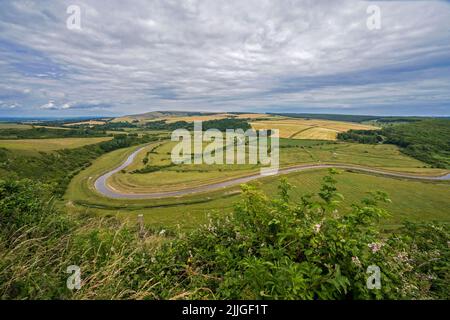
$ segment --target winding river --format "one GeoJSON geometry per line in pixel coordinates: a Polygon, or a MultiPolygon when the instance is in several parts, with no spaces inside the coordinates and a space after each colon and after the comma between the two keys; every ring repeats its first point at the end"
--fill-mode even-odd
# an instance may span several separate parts
{"type": "MultiPolygon", "coordinates": [[[[133,161],[138,153],[147,146],[139,148],[129,155],[125,162],[116,168],[100,176],[95,182],[95,189],[104,196],[117,199],[151,199],[160,198],[181,196],[214,190],[227,187],[241,184],[264,177],[259,174],[254,174],[247,176],[212,184],[204,185],[182,190],[150,193],[124,193],[113,189],[107,185],[107,179],[116,173],[130,165],[133,161]]],[[[450,173],[442,176],[422,176],[407,174],[392,172],[379,169],[342,164],[314,164],[310,165],[298,165],[286,168],[279,169],[277,175],[322,168],[335,168],[351,170],[391,177],[421,180],[450,180],[450,173]]]]}

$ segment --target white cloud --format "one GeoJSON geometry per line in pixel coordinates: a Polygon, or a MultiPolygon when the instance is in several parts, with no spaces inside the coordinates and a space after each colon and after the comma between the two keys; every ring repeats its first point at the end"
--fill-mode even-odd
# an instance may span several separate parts
{"type": "Polygon", "coordinates": [[[39,108],[42,109],[48,109],[52,110],[53,109],[57,109],[57,107],[56,107],[54,102],[53,101],[49,101],[49,102],[45,104],[40,106],[39,108]]]}

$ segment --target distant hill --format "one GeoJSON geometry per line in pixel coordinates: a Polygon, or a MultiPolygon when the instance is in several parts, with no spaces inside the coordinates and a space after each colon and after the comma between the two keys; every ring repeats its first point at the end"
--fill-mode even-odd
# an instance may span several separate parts
{"type": "MultiPolygon", "coordinates": [[[[296,118],[330,120],[362,123],[360,122],[373,121],[386,123],[401,122],[413,122],[433,118],[449,119],[449,117],[436,117],[414,116],[384,116],[362,115],[330,114],[297,113],[266,113],[267,117],[274,116],[280,116],[296,118]]],[[[179,111],[152,111],[147,113],[128,115],[115,118],[113,122],[139,122],[147,120],[174,118],[182,118],[200,116],[212,116],[216,115],[221,118],[227,117],[231,118],[236,117],[242,118],[244,117],[253,118],[252,115],[262,115],[262,113],[232,112],[201,112],[179,111]]]]}
{"type": "Polygon", "coordinates": [[[184,117],[204,115],[213,115],[219,113],[207,112],[199,112],[179,111],[153,111],[145,113],[129,115],[115,118],[113,122],[127,121],[126,122],[138,121],[158,119],[172,117],[184,117]]]}
{"type": "Polygon", "coordinates": [[[275,115],[291,117],[296,118],[304,118],[317,119],[330,120],[350,122],[363,122],[367,121],[390,122],[413,122],[433,117],[408,116],[383,116],[361,115],[332,114],[322,114],[300,113],[268,113],[271,115],[275,115]]]}

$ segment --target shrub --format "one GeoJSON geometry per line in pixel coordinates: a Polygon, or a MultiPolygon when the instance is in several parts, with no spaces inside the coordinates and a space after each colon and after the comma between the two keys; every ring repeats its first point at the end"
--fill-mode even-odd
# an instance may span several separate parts
{"type": "Polygon", "coordinates": [[[270,198],[254,187],[244,185],[242,197],[233,214],[211,217],[210,222],[189,233],[165,234],[164,230],[143,233],[115,218],[97,218],[86,213],[80,216],[69,216],[57,211],[40,193],[41,185],[27,181],[11,182],[0,181],[1,236],[0,241],[0,298],[5,299],[85,299],[89,298],[106,299],[305,299],[449,299],[449,226],[438,224],[407,224],[395,234],[381,236],[377,229],[377,221],[389,214],[377,204],[389,201],[386,194],[379,192],[371,193],[349,212],[341,212],[339,205],[343,196],[337,193],[334,171],[324,179],[320,192],[316,195],[309,194],[294,200],[290,197],[291,185],[285,180],[281,180],[278,197],[270,198]],[[80,266],[82,274],[82,288],[71,293],[66,287],[66,267],[74,264],[80,266]],[[367,289],[367,266],[377,265],[381,271],[381,289],[367,289]]]}

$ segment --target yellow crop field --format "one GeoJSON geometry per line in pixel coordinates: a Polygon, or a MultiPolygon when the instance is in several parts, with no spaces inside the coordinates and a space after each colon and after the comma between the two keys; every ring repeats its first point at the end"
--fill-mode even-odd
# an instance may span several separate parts
{"type": "Polygon", "coordinates": [[[324,140],[336,140],[338,131],[332,129],[320,127],[311,127],[297,134],[292,137],[294,139],[305,139],[324,140]]]}
{"type": "Polygon", "coordinates": [[[90,121],[85,121],[73,123],[64,124],[64,126],[68,126],[85,125],[102,125],[106,123],[104,121],[92,120],[88,120],[90,121]]]}
{"type": "Polygon", "coordinates": [[[271,121],[260,121],[251,123],[253,129],[257,130],[266,129],[278,129],[280,132],[280,138],[289,138],[296,135],[299,131],[304,130],[311,128],[310,126],[306,125],[299,124],[291,121],[292,120],[282,121],[275,121],[269,120],[271,121]]]}
{"type": "Polygon", "coordinates": [[[65,138],[43,139],[29,139],[7,140],[0,140],[0,147],[9,149],[14,150],[29,151],[36,152],[41,151],[45,152],[54,151],[60,149],[70,149],[79,147],[90,144],[93,144],[112,139],[112,137],[97,137],[95,138],[65,138]]]}
{"type": "Polygon", "coordinates": [[[279,129],[281,138],[306,139],[336,140],[337,133],[347,131],[351,129],[372,130],[377,129],[377,127],[355,123],[325,120],[289,119],[282,119],[278,120],[256,121],[251,123],[253,129],[279,129]]]}

